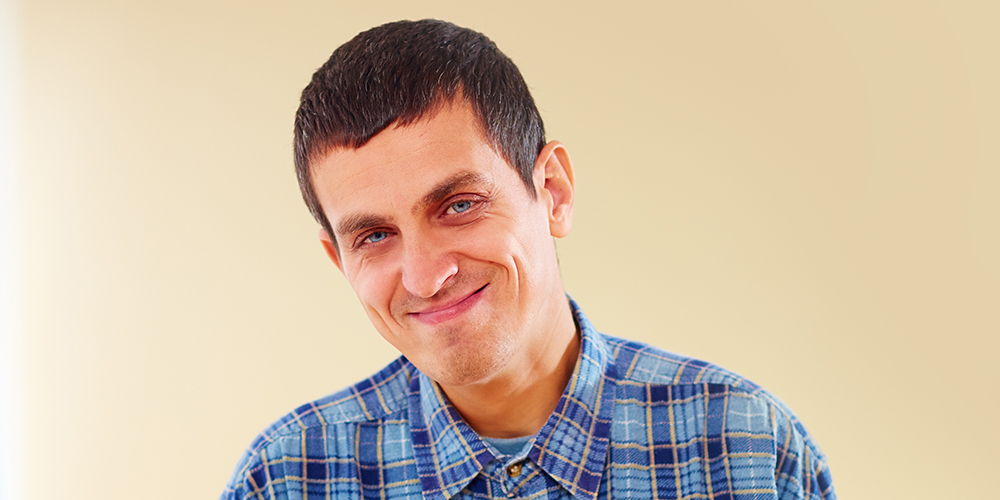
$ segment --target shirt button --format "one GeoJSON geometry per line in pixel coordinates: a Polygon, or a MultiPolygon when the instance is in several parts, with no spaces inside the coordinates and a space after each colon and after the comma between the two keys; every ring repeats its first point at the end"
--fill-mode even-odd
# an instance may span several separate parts
{"type": "Polygon", "coordinates": [[[522,470],[522,466],[520,463],[516,463],[509,466],[506,470],[508,475],[513,478],[517,477],[521,474],[522,470]]]}

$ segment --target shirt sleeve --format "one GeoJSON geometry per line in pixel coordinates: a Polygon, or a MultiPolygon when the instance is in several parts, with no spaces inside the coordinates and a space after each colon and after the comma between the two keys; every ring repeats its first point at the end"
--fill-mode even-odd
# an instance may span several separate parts
{"type": "Polygon", "coordinates": [[[784,405],[779,402],[777,407],[772,406],[771,417],[775,442],[775,454],[776,460],[775,473],[776,491],[780,500],[836,500],[836,495],[826,457],[801,423],[784,405]]]}
{"type": "Polygon", "coordinates": [[[249,468],[250,462],[253,456],[248,449],[243,455],[237,464],[220,497],[220,500],[242,500],[247,497],[246,480],[246,472],[249,468]]]}

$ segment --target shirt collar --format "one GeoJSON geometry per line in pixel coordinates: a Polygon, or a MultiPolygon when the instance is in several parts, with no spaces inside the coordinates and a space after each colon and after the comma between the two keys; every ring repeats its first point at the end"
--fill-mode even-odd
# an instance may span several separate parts
{"type": "MultiPolygon", "coordinates": [[[[554,411],[538,434],[527,457],[579,500],[595,499],[606,462],[614,403],[614,384],[617,374],[606,343],[574,301],[570,298],[570,305],[581,335],[581,351],[572,376],[554,411]]],[[[477,433],[467,425],[437,385],[421,372],[411,380],[409,410],[411,437],[424,497],[428,499],[449,499],[466,486],[495,457],[477,433]]]]}

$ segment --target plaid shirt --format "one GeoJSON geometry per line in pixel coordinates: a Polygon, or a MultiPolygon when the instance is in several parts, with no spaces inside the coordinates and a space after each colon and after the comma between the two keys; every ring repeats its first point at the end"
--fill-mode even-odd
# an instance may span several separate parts
{"type": "Polygon", "coordinates": [[[836,499],[825,457],[787,406],[757,385],[719,367],[631,341],[606,336],[596,331],[574,301],[570,302],[581,333],[581,353],[570,381],[554,412],[529,446],[517,456],[501,456],[465,423],[437,385],[402,356],[370,378],[340,392],[298,408],[262,432],[244,454],[222,496],[222,500],[257,499],[362,498],[388,500],[411,498],[444,499],[530,498],[535,499],[836,499]]]}

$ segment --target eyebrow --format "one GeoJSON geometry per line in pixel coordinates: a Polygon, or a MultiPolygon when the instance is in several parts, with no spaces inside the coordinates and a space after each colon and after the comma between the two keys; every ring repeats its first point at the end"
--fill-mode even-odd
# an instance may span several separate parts
{"type": "Polygon", "coordinates": [[[493,185],[489,177],[477,172],[466,171],[454,174],[440,182],[426,194],[418,204],[414,206],[413,213],[417,213],[424,210],[427,206],[432,205],[447,197],[459,188],[473,184],[482,184],[493,185]]]}
{"type": "MultiPolygon", "coordinates": [[[[454,174],[443,180],[435,186],[414,206],[412,211],[415,214],[440,201],[462,187],[474,184],[481,184],[492,185],[490,178],[482,173],[466,171],[454,174]]],[[[335,232],[338,236],[347,236],[374,227],[391,223],[391,219],[385,216],[366,213],[361,213],[348,216],[338,222],[335,232]]]]}
{"type": "Polygon", "coordinates": [[[386,217],[370,214],[355,214],[345,218],[338,223],[335,231],[338,236],[345,236],[359,232],[369,228],[389,223],[390,219],[386,217]]]}

